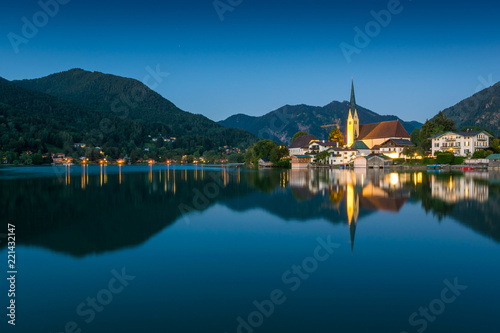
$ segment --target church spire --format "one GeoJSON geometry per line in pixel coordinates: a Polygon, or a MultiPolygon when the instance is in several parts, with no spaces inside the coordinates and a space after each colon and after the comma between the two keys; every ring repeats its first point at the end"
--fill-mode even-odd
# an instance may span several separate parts
{"type": "Polygon", "coordinates": [[[354,84],[352,79],[351,93],[350,106],[350,111],[354,113],[355,111],[356,113],[356,104],[355,97],[354,84]]]}

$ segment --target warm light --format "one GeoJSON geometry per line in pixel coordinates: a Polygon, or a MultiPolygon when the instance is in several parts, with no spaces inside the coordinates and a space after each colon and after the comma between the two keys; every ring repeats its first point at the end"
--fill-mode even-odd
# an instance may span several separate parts
{"type": "Polygon", "coordinates": [[[390,176],[390,183],[395,186],[396,185],[398,184],[399,180],[399,175],[396,173],[391,173],[390,176]]]}

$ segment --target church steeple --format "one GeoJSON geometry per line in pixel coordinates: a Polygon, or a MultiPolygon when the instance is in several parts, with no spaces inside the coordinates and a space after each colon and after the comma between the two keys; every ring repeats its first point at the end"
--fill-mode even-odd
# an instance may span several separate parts
{"type": "Polygon", "coordinates": [[[354,84],[352,79],[351,92],[351,97],[350,101],[348,118],[347,125],[347,146],[351,146],[357,138],[359,134],[359,120],[357,112],[356,102],[355,97],[354,84]]]}
{"type": "Polygon", "coordinates": [[[350,106],[350,112],[356,112],[356,104],[355,97],[354,84],[352,79],[351,93],[350,106]]]}

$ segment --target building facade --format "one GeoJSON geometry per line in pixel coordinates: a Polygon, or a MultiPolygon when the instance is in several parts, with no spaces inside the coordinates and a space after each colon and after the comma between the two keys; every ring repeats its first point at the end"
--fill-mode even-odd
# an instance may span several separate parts
{"type": "Polygon", "coordinates": [[[451,152],[457,156],[471,156],[476,150],[490,148],[490,140],[494,137],[486,131],[468,131],[464,132],[448,131],[431,137],[432,143],[432,153],[434,156],[436,152],[451,152]]]}

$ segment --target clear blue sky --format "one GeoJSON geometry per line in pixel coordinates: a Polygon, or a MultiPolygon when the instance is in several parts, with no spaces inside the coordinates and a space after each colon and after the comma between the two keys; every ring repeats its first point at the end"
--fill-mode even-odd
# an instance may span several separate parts
{"type": "Polygon", "coordinates": [[[9,79],[35,78],[77,67],[142,80],[147,73],[146,67],[159,67],[170,75],[154,89],[184,110],[205,115],[214,120],[221,120],[235,113],[261,115],[287,104],[325,105],[334,100],[348,100],[350,95],[350,79],[354,76],[358,104],[382,114],[395,114],[406,120],[423,121],[443,109],[500,80],[500,25],[498,21],[499,1],[476,0],[472,2],[415,0],[402,0],[391,15],[391,22],[377,31],[371,11],[385,10],[392,1],[262,0],[220,0],[221,3],[233,3],[232,10],[224,12],[222,22],[211,0],[173,1],[148,0],[126,1],[63,0],[57,13],[44,22],[44,15],[37,15],[41,8],[36,0],[3,1],[0,13],[0,76],[9,79]],[[23,16],[33,23],[33,15],[41,26],[35,36],[29,36],[19,45],[17,54],[8,38],[10,32],[22,37],[23,16]],[[355,26],[364,31],[368,23],[373,29],[368,46],[355,43],[355,26]],[[342,42],[359,48],[348,63],[341,49],[342,42]]]}

